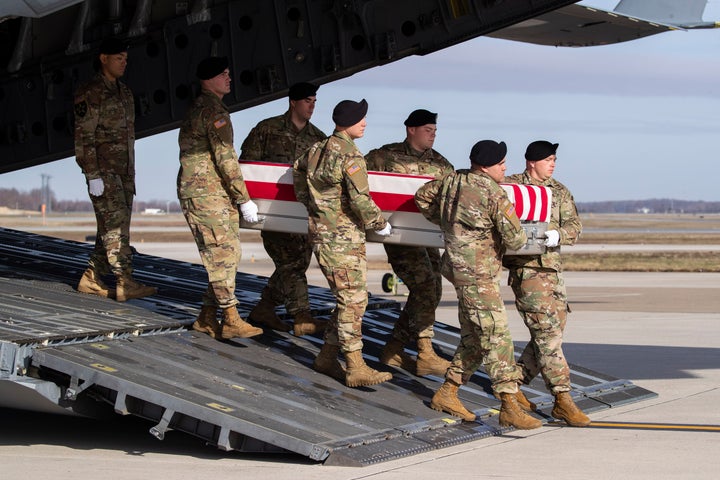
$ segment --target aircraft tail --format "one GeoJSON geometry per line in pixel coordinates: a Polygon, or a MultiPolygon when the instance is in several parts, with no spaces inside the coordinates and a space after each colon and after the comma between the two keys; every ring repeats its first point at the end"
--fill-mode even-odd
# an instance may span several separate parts
{"type": "Polygon", "coordinates": [[[688,29],[697,28],[712,28],[716,26],[716,22],[705,22],[702,17],[707,4],[707,0],[685,0],[681,1],[671,0],[655,0],[651,1],[643,0],[621,0],[613,11],[621,14],[645,20],[653,21],[664,24],[688,29]]]}

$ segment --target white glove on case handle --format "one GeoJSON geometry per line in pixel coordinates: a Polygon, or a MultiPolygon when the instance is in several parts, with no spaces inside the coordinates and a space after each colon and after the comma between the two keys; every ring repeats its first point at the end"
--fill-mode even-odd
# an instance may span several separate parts
{"type": "Polygon", "coordinates": [[[559,244],[560,236],[558,230],[549,230],[545,232],[546,239],[544,245],[547,247],[557,247],[559,244]]]}
{"type": "Polygon", "coordinates": [[[251,200],[240,205],[240,210],[244,220],[250,223],[258,223],[259,220],[258,215],[258,208],[256,204],[251,200]]]}
{"type": "Polygon", "coordinates": [[[89,180],[88,186],[90,195],[97,197],[103,194],[104,190],[104,184],[102,179],[98,178],[99,179],[93,179],[89,180]]]}
{"type": "Polygon", "coordinates": [[[390,236],[392,233],[392,228],[390,224],[389,225],[389,221],[384,228],[380,230],[375,230],[375,233],[381,236],[386,237],[390,236]]]}

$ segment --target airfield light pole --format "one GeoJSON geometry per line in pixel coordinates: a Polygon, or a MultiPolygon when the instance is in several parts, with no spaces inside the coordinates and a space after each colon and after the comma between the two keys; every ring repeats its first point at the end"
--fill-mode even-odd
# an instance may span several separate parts
{"type": "Polygon", "coordinates": [[[45,213],[51,211],[50,188],[49,183],[51,176],[48,174],[41,174],[41,208],[43,219],[43,223],[45,223],[45,213]]]}

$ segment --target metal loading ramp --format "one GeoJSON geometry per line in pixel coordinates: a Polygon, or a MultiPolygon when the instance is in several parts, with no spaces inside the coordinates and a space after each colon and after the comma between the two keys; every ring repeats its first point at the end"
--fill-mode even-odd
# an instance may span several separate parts
{"type": "MultiPolygon", "coordinates": [[[[480,416],[477,422],[465,423],[428,407],[429,401],[442,379],[435,377],[416,377],[394,368],[392,381],[372,387],[352,389],[312,370],[311,366],[322,340],[269,331],[261,337],[220,342],[186,329],[197,314],[199,293],[205,289],[205,273],[201,266],[141,255],[136,256],[137,277],[160,286],[160,295],[123,304],[75,292],[72,287],[85,265],[90,245],[0,230],[0,367],[0,384],[11,381],[23,387],[39,382],[56,387],[56,392],[44,396],[64,409],[86,411],[89,403],[110,404],[119,414],[131,414],[151,420],[150,432],[158,438],[184,431],[222,449],[246,452],[294,452],[325,464],[359,466],[390,460],[504,433],[496,421],[499,402],[491,395],[489,382],[481,371],[459,393],[466,406],[480,416]]],[[[577,403],[588,413],[657,396],[626,381],[571,365],[577,403]]],[[[399,313],[397,302],[372,297],[364,320],[365,360],[372,366],[385,369],[375,361],[399,313]]],[[[264,284],[265,278],[238,274],[239,294],[245,307],[253,304],[264,284]]],[[[439,351],[450,358],[459,339],[459,329],[438,323],[434,341],[439,351]]],[[[540,405],[540,417],[548,422],[552,401],[541,380],[523,388],[529,399],[540,405]]],[[[333,298],[326,289],[315,287],[310,291],[316,316],[328,316],[333,298]]]]}
{"type": "MultiPolygon", "coordinates": [[[[334,465],[364,465],[401,457],[502,433],[496,421],[498,402],[487,392],[490,383],[480,374],[460,393],[464,403],[481,416],[479,422],[465,423],[428,407],[429,401],[440,382],[439,378],[417,378],[395,369],[392,382],[371,387],[351,389],[328,377],[313,371],[311,365],[320,345],[319,338],[300,339],[284,334],[267,334],[257,339],[238,340],[222,343],[194,331],[105,342],[40,349],[33,354],[32,364],[42,371],[51,371],[67,377],[66,400],[86,393],[111,403],[117,413],[138,415],[158,423],[150,431],[161,440],[168,430],[180,430],[195,435],[224,450],[266,452],[287,450],[334,465]]],[[[590,412],[654,395],[627,382],[602,377],[589,371],[575,374],[587,396],[578,396],[579,406],[590,412]]],[[[549,420],[550,397],[529,390],[529,399],[545,404],[543,418],[549,420]]],[[[377,316],[373,330],[379,333],[378,323],[387,325],[392,313],[377,316]]],[[[377,348],[369,349],[366,360],[372,364],[377,348]]]]}

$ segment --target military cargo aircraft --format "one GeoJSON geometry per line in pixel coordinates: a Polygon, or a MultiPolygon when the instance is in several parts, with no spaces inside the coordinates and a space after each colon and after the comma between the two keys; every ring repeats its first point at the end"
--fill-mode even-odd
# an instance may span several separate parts
{"type": "MultiPolygon", "coordinates": [[[[248,452],[295,452],[313,460],[338,465],[365,465],[502,433],[494,413],[499,405],[483,372],[476,373],[461,393],[462,401],[479,416],[477,422],[465,423],[426,407],[441,379],[394,372],[394,381],[369,389],[353,391],[310,368],[323,339],[272,332],[252,340],[218,342],[188,329],[198,312],[197,302],[208,281],[203,267],[139,254],[134,261],[138,280],[160,288],[158,295],[125,303],[77,293],[73,288],[85,267],[91,245],[0,229],[0,406],[82,415],[132,414],[154,422],[149,433],[161,440],[173,429],[191,434],[221,449],[248,452]]],[[[72,95],[79,84],[91,76],[94,52],[103,38],[114,36],[127,40],[134,65],[124,79],[136,95],[136,136],[145,137],[176,128],[199,88],[193,74],[199,60],[211,54],[229,56],[235,88],[223,100],[233,112],[285,96],[289,85],[299,81],[326,83],[412,55],[424,55],[482,35],[554,46],[594,46],[631,40],[676,29],[712,28],[718,25],[701,21],[706,1],[622,1],[610,12],[564,0],[4,0],[0,3],[0,174],[72,156],[73,152],[72,95]]],[[[575,400],[586,413],[656,396],[630,382],[585,369],[573,370],[575,400]]],[[[371,295],[363,326],[368,360],[376,358],[399,313],[398,303],[371,295]]],[[[265,282],[261,277],[238,273],[238,296],[244,309],[254,305],[265,282]]],[[[434,344],[447,357],[459,342],[459,329],[438,323],[434,344]]],[[[334,299],[325,288],[310,287],[311,306],[315,317],[330,316],[334,299]]],[[[539,378],[525,392],[547,419],[553,401],[539,378]]]]}
{"type": "Polygon", "coordinates": [[[233,112],[284,96],[290,84],[303,80],[322,84],[413,55],[424,55],[482,35],[554,46],[594,46],[626,41],[678,29],[711,28],[717,24],[702,21],[706,0],[690,0],[681,2],[622,0],[612,13],[566,0],[323,0],[310,2],[295,0],[5,0],[0,3],[0,173],[73,156],[72,95],[78,84],[92,75],[92,56],[102,38],[115,36],[129,41],[132,66],[124,78],[136,97],[136,131],[138,139],[177,127],[199,87],[192,72],[200,59],[211,54],[230,57],[233,92],[223,99],[233,112]]]}

